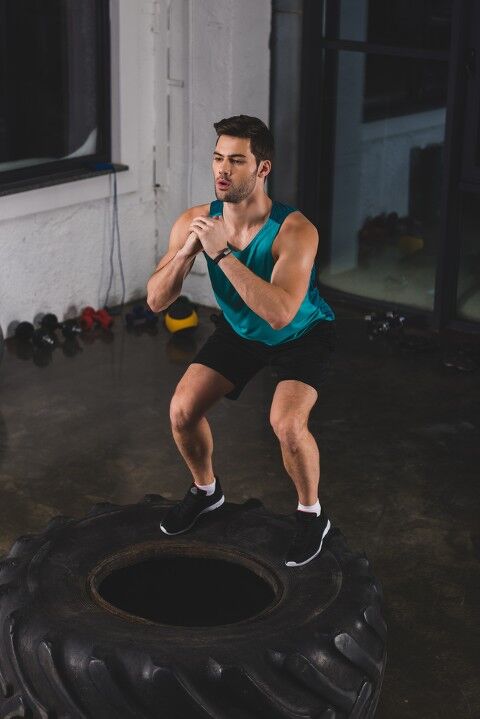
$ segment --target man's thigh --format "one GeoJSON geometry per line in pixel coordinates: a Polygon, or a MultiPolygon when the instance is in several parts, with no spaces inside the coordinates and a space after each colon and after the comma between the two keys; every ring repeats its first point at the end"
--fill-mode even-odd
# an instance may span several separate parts
{"type": "MultiPolygon", "coordinates": [[[[313,389],[318,393],[330,373],[332,364],[332,354],[335,350],[336,342],[336,328],[329,323],[322,322],[305,335],[289,343],[279,345],[271,359],[270,365],[279,384],[286,380],[294,380],[298,383],[303,383],[308,386],[307,395],[314,396],[313,389]]],[[[282,394],[290,392],[290,385],[285,385],[282,394]]],[[[298,384],[301,393],[303,385],[298,384]]],[[[295,383],[291,387],[296,387],[295,383]]]]}
{"type": "Polygon", "coordinates": [[[176,411],[185,412],[193,419],[201,416],[229,391],[233,390],[234,384],[216,370],[202,364],[192,362],[187,369],[177,385],[171,403],[171,415],[176,411]]]}
{"type": "Polygon", "coordinates": [[[265,357],[253,348],[250,342],[240,337],[232,330],[219,329],[217,328],[193,359],[191,363],[203,365],[215,371],[230,383],[230,387],[224,393],[228,399],[237,399],[245,386],[250,380],[266,363],[265,357]]]}

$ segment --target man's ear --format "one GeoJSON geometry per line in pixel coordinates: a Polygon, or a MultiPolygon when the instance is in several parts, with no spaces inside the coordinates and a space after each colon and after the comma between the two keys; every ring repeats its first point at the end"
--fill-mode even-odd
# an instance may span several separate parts
{"type": "Polygon", "coordinates": [[[264,170],[268,170],[267,171],[264,175],[263,173],[263,178],[265,178],[269,173],[270,169],[268,165],[269,161],[266,160],[261,162],[263,166],[261,167],[260,174],[262,174],[264,170]]]}

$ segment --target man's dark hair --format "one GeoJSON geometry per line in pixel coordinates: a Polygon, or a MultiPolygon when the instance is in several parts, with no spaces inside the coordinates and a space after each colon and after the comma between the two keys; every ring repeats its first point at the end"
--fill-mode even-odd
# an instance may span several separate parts
{"type": "Polygon", "coordinates": [[[250,139],[250,146],[252,154],[255,156],[257,168],[262,160],[273,160],[274,150],[274,142],[272,133],[262,120],[258,118],[245,115],[240,115],[227,118],[225,118],[213,124],[218,136],[225,135],[250,139]]]}

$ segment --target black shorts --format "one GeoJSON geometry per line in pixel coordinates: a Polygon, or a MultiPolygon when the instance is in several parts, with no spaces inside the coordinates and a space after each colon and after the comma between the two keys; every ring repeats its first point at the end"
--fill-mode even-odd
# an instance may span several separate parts
{"type": "Polygon", "coordinates": [[[272,373],[278,382],[289,379],[302,381],[318,390],[324,382],[331,367],[331,354],[335,350],[337,337],[335,321],[319,321],[309,331],[299,338],[274,346],[270,346],[257,341],[245,339],[235,332],[221,313],[215,329],[193,359],[191,363],[200,363],[217,371],[232,382],[235,386],[225,397],[236,401],[245,386],[255,374],[268,364],[272,369],[272,373]]]}

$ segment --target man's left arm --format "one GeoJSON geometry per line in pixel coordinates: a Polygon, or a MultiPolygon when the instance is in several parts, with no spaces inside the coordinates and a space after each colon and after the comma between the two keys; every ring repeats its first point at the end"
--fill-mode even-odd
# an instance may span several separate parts
{"type": "Polygon", "coordinates": [[[263,280],[244,265],[232,254],[228,255],[219,262],[219,266],[248,306],[275,329],[281,329],[290,323],[297,313],[307,292],[311,273],[318,246],[318,233],[314,225],[303,217],[282,226],[278,239],[278,258],[273,269],[270,282],[263,280]]]}

